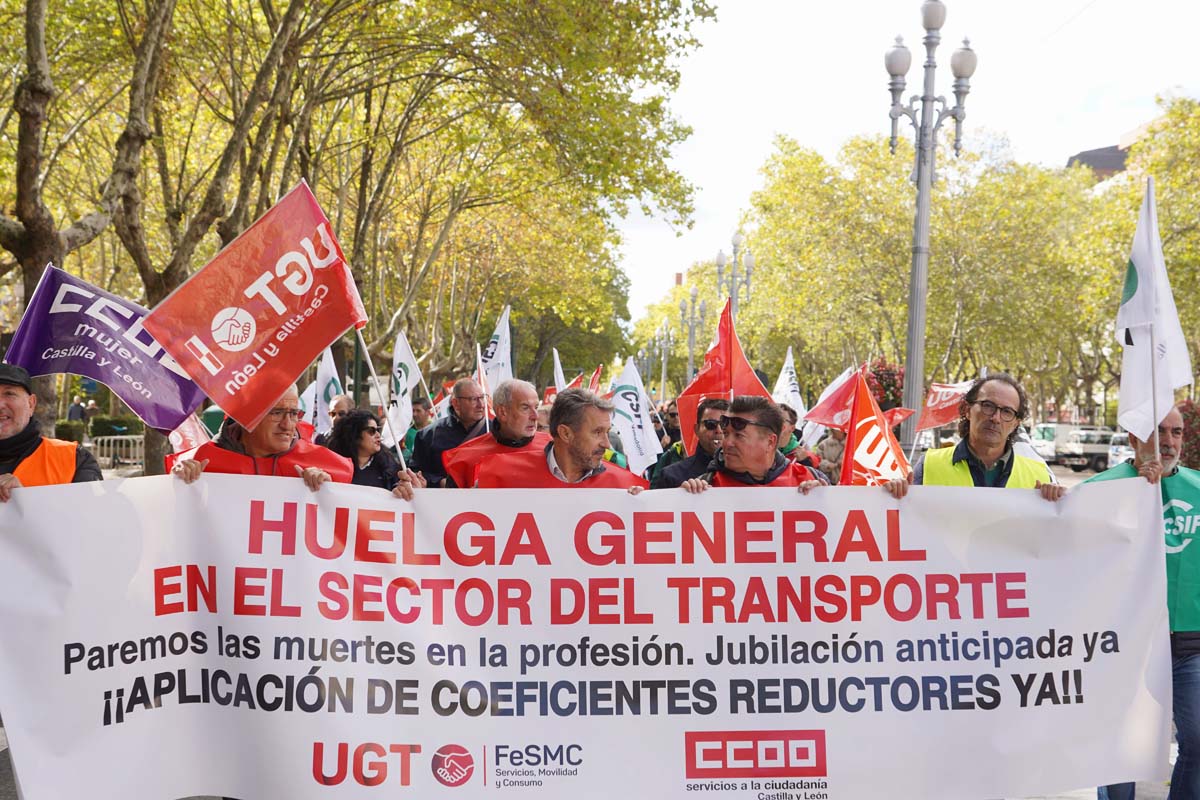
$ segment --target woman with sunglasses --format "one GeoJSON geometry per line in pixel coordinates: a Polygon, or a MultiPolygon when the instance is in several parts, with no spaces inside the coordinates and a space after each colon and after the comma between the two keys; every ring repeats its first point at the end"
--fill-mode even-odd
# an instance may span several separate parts
{"type": "Polygon", "coordinates": [[[329,435],[328,448],[337,453],[351,459],[354,465],[352,484],[382,488],[391,491],[398,485],[400,465],[388,450],[383,448],[381,440],[382,428],[380,420],[370,410],[354,409],[337,418],[329,435]]]}

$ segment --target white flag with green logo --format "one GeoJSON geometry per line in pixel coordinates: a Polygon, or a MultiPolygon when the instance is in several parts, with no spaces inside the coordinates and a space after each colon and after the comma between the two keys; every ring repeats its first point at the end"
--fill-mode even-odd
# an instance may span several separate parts
{"type": "Polygon", "coordinates": [[[632,359],[628,359],[613,391],[612,401],[615,407],[613,418],[613,427],[621,438],[630,471],[640,475],[645,468],[655,463],[662,450],[659,438],[656,434],[650,417],[650,402],[647,396],[640,376],[632,359]]]}
{"type": "Polygon", "coordinates": [[[385,424],[382,436],[383,444],[387,447],[393,447],[397,444],[392,435],[393,430],[401,444],[413,420],[412,403],[412,392],[422,380],[416,357],[408,341],[405,332],[400,332],[395,340],[392,369],[389,383],[390,393],[387,412],[389,426],[385,424]]]}
{"type": "Polygon", "coordinates": [[[1149,178],[1125,275],[1121,301],[1116,320],[1116,336],[1123,349],[1118,415],[1119,424],[1142,441],[1148,441],[1156,427],[1172,407],[1175,389],[1193,383],[1191,361],[1168,279],[1158,228],[1153,178],[1149,178]]]}
{"type": "Polygon", "coordinates": [[[328,433],[332,427],[332,421],[329,416],[330,405],[334,397],[344,393],[343,385],[338,375],[336,365],[330,348],[325,348],[318,366],[315,383],[316,393],[313,423],[317,434],[328,433]]]}
{"type": "Polygon", "coordinates": [[[504,381],[513,379],[510,326],[509,319],[510,307],[505,306],[491,338],[479,357],[481,371],[488,387],[484,390],[488,395],[504,381]]]}

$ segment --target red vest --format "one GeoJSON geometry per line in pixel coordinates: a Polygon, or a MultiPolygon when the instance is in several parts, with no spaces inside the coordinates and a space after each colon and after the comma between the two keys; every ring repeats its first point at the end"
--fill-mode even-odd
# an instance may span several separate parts
{"type": "MultiPolygon", "coordinates": [[[[791,461],[783,472],[770,482],[761,486],[779,487],[797,487],[803,482],[809,480],[820,480],[815,477],[807,466],[791,461]]],[[[746,484],[727,476],[723,471],[717,471],[713,478],[712,486],[716,487],[743,488],[760,486],[759,484],[746,484]]]]}
{"type": "Polygon", "coordinates": [[[68,484],[73,481],[76,463],[77,442],[43,438],[37,449],[18,464],[13,473],[23,486],[27,487],[68,484]]]}
{"type": "Polygon", "coordinates": [[[648,482],[629,471],[609,463],[604,463],[604,471],[579,483],[566,483],[558,479],[550,472],[543,446],[542,450],[526,449],[509,454],[495,455],[482,463],[476,473],[476,487],[481,488],[628,488],[634,486],[648,487],[648,482]]]}
{"type": "Polygon", "coordinates": [[[528,444],[520,447],[507,446],[498,442],[494,436],[487,434],[474,438],[443,454],[443,466],[446,475],[450,477],[459,488],[470,488],[474,486],[481,463],[492,456],[508,454],[530,450],[542,452],[551,440],[550,434],[543,432],[537,432],[528,444]]]}
{"type": "Polygon", "coordinates": [[[232,452],[210,442],[200,446],[189,456],[197,461],[210,461],[204,471],[222,474],[269,475],[284,477],[297,477],[296,466],[303,468],[316,467],[329,473],[335,482],[350,483],[353,477],[354,471],[351,461],[326,448],[297,439],[290,450],[278,456],[256,458],[232,452]]]}

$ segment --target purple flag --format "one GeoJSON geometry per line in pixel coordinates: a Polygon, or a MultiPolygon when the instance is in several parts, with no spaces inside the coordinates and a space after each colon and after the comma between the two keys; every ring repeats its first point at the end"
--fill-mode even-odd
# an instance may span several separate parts
{"type": "Polygon", "coordinates": [[[130,407],[148,426],[167,434],[177,428],[202,403],[204,393],[141,325],[149,310],[94,286],[48,264],[18,327],[4,361],[26,368],[32,376],[69,372],[102,381],[130,407]]]}

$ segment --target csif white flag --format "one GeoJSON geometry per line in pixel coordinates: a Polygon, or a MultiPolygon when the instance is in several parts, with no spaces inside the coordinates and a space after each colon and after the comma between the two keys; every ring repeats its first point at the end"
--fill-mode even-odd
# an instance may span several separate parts
{"type": "Polygon", "coordinates": [[[564,376],[559,354],[556,348],[552,348],[553,358],[554,382],[556,392],[563,392],[567,387],[567,382],[564,376]]]}
{"type": "Polygon", "coordinates": [[[387,411],[388,425],[384,426],[382,437],[383,444],[387,447],[403,446],[403,442],[413,418],[412,403],[412,391],[418,386],[422,378],[416,358],[404,332],[400,332],[395,342],[389,387],[390,391],[387,411]],[[393,437],[393,433],[401,440],[397,442],[393,437]]]}
{"type": "Polygon", "coordinates": [[[799,419],[803,419],[807,411],[801,394],[794,362],[793,349],[789,345],[783,367],[772,392],[772,399],[777,403],[782,403],[791,407],[797,414],[799,419]]]}
{"type": "Polygon", "coordinates": [[[319,362],[315,382],[315,400],[312,423],[318,435],[328,433],[332,427],[332,421],[329,415],[330,406],[334,397],[344,393],[343,387],[338,375],[336,365],[330,348],[326,348],[323,352],[319,362]]]}
{"type": "Polygon", "coordinates": [[[1119,395],[1118,418],[1120,425],[1142,441],[1149,441],[1155,429],[1172,407],[1175,389],[1193,383],[1191,362],[1168,279],[1158,228],[1153,178],[1148,178],[1126,274],[1116,321],[1117,341],[1123,345],[1122,368],[1119,395]]]}
{"type": "MultiPolygon", "coordinates": [[[[801,444],[810,449],[818,443],[826,431],[826,427],[817,423],[809,421],[804,424],[802,433],[800,436],[801,444]]],[[[818,405],[853,376],[856,370],[853,366],[848,368],[832,381],[820,394],[816,405],[818,405]]]]}
{"type": "Polygon", "coordinates": [[[484,391],[490,395],[490,391],[505,381],[513,379],[510,326],[509,321],[510,307],[506,305],[497,323],[491,338],[479,357],[481,371],[488,388],[484,391]]]}
{"type": "Polygon", "coordinates": [[[317,388],[317,383],[314,379],[304,390],[300,392],[299,399],[299,406],[304,415],[303,420],[315,426],[316,392],[317,388]]]}
{"type": "Polygon", "coordinates": [[[662,450],[660,440],[654,429],[650,414],[651,405],[633,359],[627,359],[623,370],[615,385],[611,401],[614,405],[613,426],[621,439],[629,470],[639,475],[649,466],[655,463],[662,450]]]}

